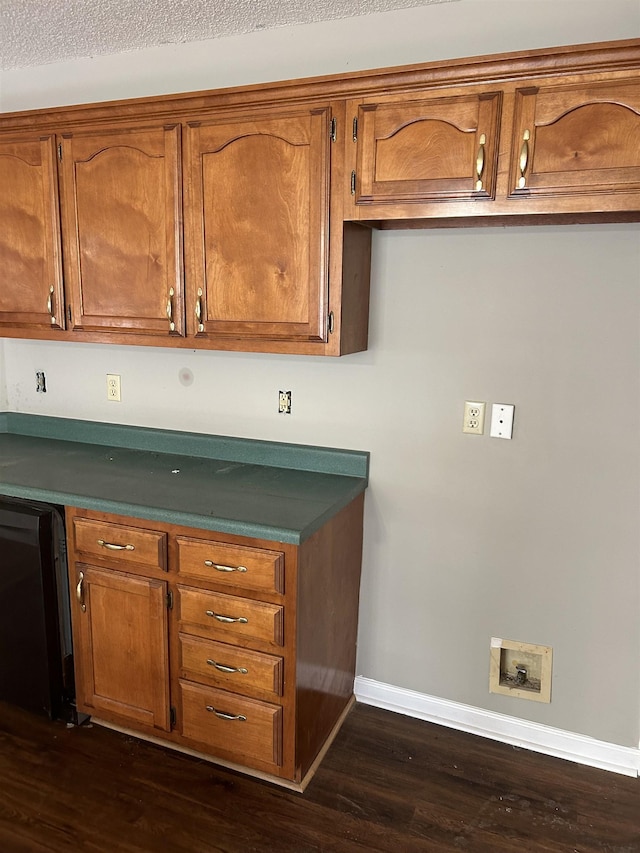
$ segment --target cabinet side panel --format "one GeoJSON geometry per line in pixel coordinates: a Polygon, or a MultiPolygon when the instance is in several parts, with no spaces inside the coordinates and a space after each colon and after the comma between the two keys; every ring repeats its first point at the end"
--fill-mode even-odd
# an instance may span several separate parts
{"type": "Polygon", "coordinates": [[[297,728],[296,764],[304,776],[352,696],[355,671],[359,594],[361,568],[364,495],[360,495],[301,547],[298,583],[297,728]]]}
{"type": "Polygon", "coordinates": [[[372,235],[370,227],[344,222],[342,266],[342,292],[340,354],[346,354],[365,351],[368,345],[368,333],[372,235]]]}

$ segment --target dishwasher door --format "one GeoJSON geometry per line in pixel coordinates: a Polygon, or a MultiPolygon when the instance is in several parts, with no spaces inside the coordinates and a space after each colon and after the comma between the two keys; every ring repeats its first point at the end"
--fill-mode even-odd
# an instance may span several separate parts
{"type": "Polygon", "coordinates": [[[68,708],[73,699],[73,665],[69,611],[69,600],[63,515],[59,507],[0,497],[0,699],[31,711],[45,713],[51,718],[68,718],[68,708]]]}

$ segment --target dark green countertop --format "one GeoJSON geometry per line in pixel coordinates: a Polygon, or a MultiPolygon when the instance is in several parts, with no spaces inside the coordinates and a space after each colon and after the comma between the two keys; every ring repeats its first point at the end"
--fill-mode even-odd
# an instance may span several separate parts
{"type": "Polygon", "coordinates": [[[0,413],[0,494],[96,510],[280,542],[299,544],[367,487],[369,454],[365,452],[258,441],[10,413],[0,413]]]}

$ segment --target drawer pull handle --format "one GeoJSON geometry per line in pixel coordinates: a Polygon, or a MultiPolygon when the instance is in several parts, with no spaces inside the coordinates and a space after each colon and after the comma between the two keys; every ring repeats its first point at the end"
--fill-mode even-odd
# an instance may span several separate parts
{"type": "Polygon", "coordinates": [[[235,721],[240,721],[242,722],[247,720],[246,716],[241,714],[235,715],[230,714],[220,711],[216,710],[212,705],[205,706],[207,711],[215,714],[219,718],[224,720],[235,721]]]}
{"type": "Polygon", "coordinates": [[[210,610],[206,610],[206,615],[224,623],[239,623],[246,624],[248,623],[248,619],[244,617],[234,617],[226,616],[218,614],[210,610]]]}
{"type": "Polygon", "coordinates": [[[238,668],[225,665],[217,662],[211,659],[207,659],[207,664],[214,667],[219,671],[225,673],[232,674],[234,673],[245,674],[249,673],[247,669],[243,667],[238,667],[238,668]]]}
{"type": "Polygon", "coordinates": [[[107,549],[111,550],[120,551],[122,550],[131,551],[135,550],[135,546],[130,544],[121,545],[107,542],[101,539],[97,539],[97,544],[107,549]]]}
{"type": "Polygon", "coordinates": [[[210,560],[205,560],[204,565],[208,567],[213,568],[217,571],[222,572],[238,572],[242,573],[247,572],[247,568],[244,566],[238,566],[236,567],[219,564],[217,564],[210,560]]]}

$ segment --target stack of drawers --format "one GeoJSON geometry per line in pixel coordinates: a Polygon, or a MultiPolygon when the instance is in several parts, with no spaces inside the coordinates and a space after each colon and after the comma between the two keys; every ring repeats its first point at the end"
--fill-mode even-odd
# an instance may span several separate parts
{"type": "Polygon", "coordinates": [[[281,700],[284,684],[284,553],[177,536],[178,561],[177,610],[179,637],[179,677],[183,737],[206,745],[217,751],[224,750],[266,763],[281,765],[283,721],[281,700]]]}

